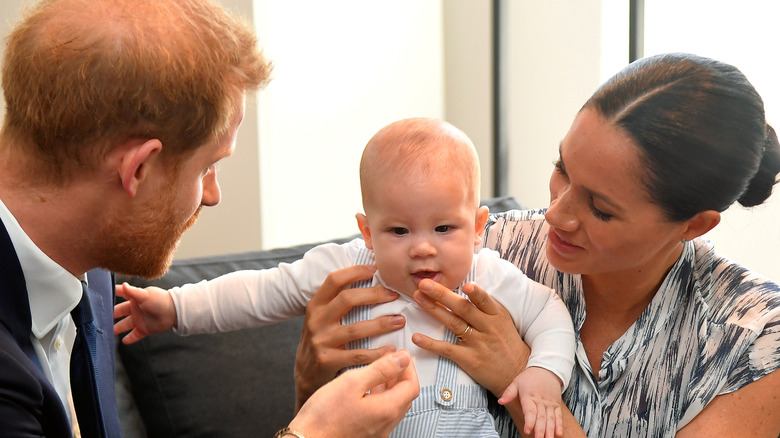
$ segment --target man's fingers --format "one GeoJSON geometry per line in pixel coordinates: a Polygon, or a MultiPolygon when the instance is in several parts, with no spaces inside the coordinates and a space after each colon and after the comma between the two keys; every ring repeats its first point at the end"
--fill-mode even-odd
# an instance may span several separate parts
{"type": "Polygon", "coordinates": [[[382,384],[386,384],[398,378],[411,364],[411,357],[406,350],[401,350],[394,353],[385,355],[363,368],[349,372],[355,373],[352,378],[359,382],[359,387],[362,392],[366,392],[373,388],[382,384]]]}

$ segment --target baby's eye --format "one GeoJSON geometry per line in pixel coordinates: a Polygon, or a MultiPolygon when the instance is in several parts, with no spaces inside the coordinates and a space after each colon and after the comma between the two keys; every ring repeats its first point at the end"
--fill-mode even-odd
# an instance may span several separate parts
{"type": "Polygon", "coordinates": [[[442,226],[437,226],[435,229],[436,232],[441,233],[445,233],[451,229],[452,227],[448,225],[440,225],[442,226]]]}
{"type": "Polygon", "coordinates": [[[397,235],[403,235],[408,234],[408,229],[400,227],[395,227],[391,229],[391,232],[397,235]]]}

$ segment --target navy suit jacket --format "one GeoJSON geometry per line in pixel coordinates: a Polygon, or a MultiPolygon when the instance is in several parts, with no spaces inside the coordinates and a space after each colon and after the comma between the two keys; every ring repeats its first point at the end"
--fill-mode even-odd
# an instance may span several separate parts
{"type": "MultiPolygon", "coordinates": [[[[45,378],[30,340],[31,334],[31,318],[27,291],[23,273],[15,250],[4,225],[0,220],[0,437],[73,437],[63,405],[54,388],[45,378]]],[[[102,332],[98,340],[98,373],[103,412],[110,438],[120,437],[120,430],[114,385],[114,343],[113,328],[114,282],[111,274],[101,269],[88,272],[89,293],[95,321],[102,332]]]]}

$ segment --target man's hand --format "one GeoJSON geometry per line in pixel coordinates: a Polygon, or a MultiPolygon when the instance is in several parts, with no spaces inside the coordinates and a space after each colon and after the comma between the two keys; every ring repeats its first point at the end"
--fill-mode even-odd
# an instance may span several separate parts
{"type": "Polygon", "coordinates": [[[303,406],[290,424],[291,429],[301,432],[306,438],[375,437],[386,437],[404,416],[419,393],[419,385],[415,369],[410,356],[405,349],[384,356],[365,367],[348,371],[315,392],[303,406]]]}

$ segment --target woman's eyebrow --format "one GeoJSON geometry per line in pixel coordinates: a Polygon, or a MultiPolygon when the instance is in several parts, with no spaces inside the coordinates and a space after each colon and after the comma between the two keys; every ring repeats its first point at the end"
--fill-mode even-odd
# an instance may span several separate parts
{"type": "MultiPolygon", "coordinates": [[[[615,213],[622,213],[625,209],[620,206],[619,204],[614,201],[608,196],[596,190],[594,190],[587,186],[581,184],[583,190],[587,193],[592,197],[597,199],[611,207],[615,213]]],[[[559,153],[558,164],[562,169],[566,170],[565,162],[564,162],[561,151],[562,141],[559,145],[559,153]]],[[[568,176],[571,178],[571,175],[568,176]]]]}

